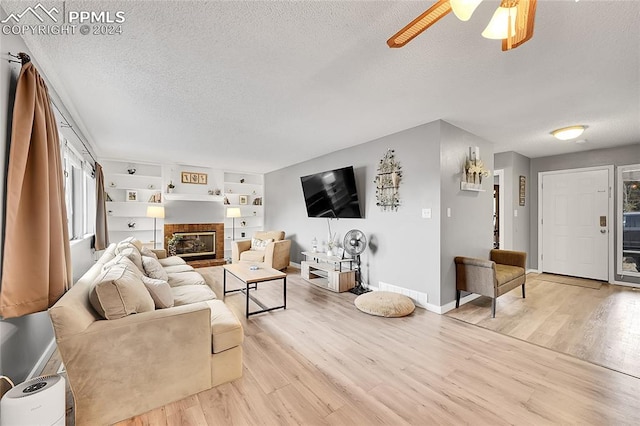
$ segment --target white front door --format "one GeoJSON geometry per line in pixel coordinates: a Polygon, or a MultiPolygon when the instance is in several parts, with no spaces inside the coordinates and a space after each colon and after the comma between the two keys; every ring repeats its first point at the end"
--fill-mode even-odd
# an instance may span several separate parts
{"type": "Polygon", "coordinates": [[[609,170],[597,170],[542,174],[542,270],[545,272],[608,281],[608,257],[610,219],[608,215],[609,207],[609,170]]]}

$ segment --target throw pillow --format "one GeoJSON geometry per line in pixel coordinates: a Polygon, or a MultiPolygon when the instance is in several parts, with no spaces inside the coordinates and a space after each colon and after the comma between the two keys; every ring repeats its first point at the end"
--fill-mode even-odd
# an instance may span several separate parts
{"type": "Polygon", "coordinates": [[[114,265],[121,264],[125,266],[130,267],[133,272],[140,278],[144,276],[143,272],[139,270],[135,264],[127,257],[123,255],[118,255],[113,259],[103,265],[102,271],[106,271],[114,265]]]}
{"type": "Polygon", "coordinates": [[[135,247],[131,246],[120,251],[120,254],[128,258],[132,261],[139,270],[144,273],[144,270],[142,262],[142,257],[139,251],[135,247]]]}
{"type": "Polygon", "coordinates": [[[142,257],[142,261],[145,273],[148,277],[165,281],[168,281],[168,275],[167,273],[157,259],[151,257],[145,256],[142,257]]]}
{"type": "Polygon", "coordinates": [[[146,247],[143,247],[142,250],[140,250],[141,255],[143,256],[152,257],[156,259],[158,259],[158,258],[155,252],[154,252],[150,249],[146,247]]]}
{"type": "Polygon", "coordinates": [[[149,292],[155,304],[155,307],[159,309],[168,308],[174,306],[174,300],[172,292],[170,287],[167,281],[154,279],[149,277],[143,276],[142,281],[149,292]]]}
{"type": "Polygon", "coordinates": [[[131,244],[137,248],[139,252],[140,251],[142,250],[143,246],[142,242],[138,239],[134,237],[128,237],[120,242],[119,244],[118,242],[118,246],[121,244],[131,244]]]}
{"type": "Polygon", "coordinates": [[[118,319],[133,314],[145,312],[154,310],[154,302],[142,281],[131,268],[121,264],[116,264],[98,276],[94,281],[89,293],[89,299],[91,304],[101,317],[109,320],[118,319]]]}
{"type": "Polygon", "coordinates": [[[268,239],[262,240],[254,237],[251,241],[251,250],[259,250],[264,251],[269,243],[273,242],[273,239],[268,239]]]}

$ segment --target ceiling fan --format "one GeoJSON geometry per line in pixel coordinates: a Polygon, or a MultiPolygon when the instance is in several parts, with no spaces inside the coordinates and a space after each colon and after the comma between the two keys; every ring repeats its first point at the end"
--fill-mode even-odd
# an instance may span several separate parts
{"type": "MultiPolygon", "coordinates": [[[[502,40],[502,50],[506,51],[518,47],[533,37],[533,32],[537,0],[502,0],[500,5],[495,12],[490,22],[482,33],[485,38],[502,40]]],[[[452,11],[461,21],[468,21],[475,10],[482,0],[439,0],[430,8],[411,22],[387,41],[388,47],[395,48],[402,47],[425,30],[452,11]]]]}

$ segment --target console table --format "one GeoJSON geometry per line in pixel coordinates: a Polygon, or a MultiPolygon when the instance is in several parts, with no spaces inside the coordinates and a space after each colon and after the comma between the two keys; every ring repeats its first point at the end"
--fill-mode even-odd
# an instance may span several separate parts
{"type": "Polygon", "coordinates": [[[355,272],[353,263],[353,259],[345,259],[335,256],[329,256],[325,253],[305,252],[301,254],[305,256],[305,260],[301,262],[301,275],[303,279],[317,286],[336,292],[344,292],[349,290],[355,286],[355,272]]]}

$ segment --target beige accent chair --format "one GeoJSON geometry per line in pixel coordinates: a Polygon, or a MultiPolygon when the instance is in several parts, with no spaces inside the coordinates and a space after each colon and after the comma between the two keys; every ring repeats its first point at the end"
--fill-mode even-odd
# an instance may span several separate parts
{"type": "Polygon", "coordinates": [[[496,298],[519,286],[522,286],[522,297],[525,298],[526,269],[526,252],[499,250],[495,249],[490,251],[490,260],[464,257],[455,257],[456,271],[456,308],[458,308],[462,291],[474,293],[492,298],[492,318],[495,318],[495,310],[496,298]]]}
{"type": "Polygon", "coordinates": [[[263,263],[267,266],[281,271],[286,269],[290,263],[291,240],[285,240],[285,231],[260,231],[255,233],[254,238],[262,240],[272,239],[274,241],[266,245],[265,250],[251,250],[251,240],[234,241],[232,245],[232,263],[244,262],[263,263]]]}

